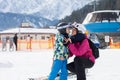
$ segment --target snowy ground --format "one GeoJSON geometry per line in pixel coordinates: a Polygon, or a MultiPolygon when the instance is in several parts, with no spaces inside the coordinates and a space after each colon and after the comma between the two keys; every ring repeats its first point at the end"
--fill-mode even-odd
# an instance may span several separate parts
{"type": "MultiPolygon", "coordinates": [[[[49,74],[51,67],[52,63],[52,59],[53,51],[51,50],[40,50],[38,51],[20,51],[14,52],[16,51],[11,52],[7,51],[8,52],[4,52],[0,51],[0,80],[28,80],[28,78],[34,78],[32,77],[39,78],[40,76],[44,76],[49,74]]],[[[89,69],[89,72],[87,74],[87,80],[120,80],[120,63],[119,65],[120,57],[120,49],[103,49],[105,50],[100,50],[100,58],[96,60],[96,63],[93,68],[89,69]]],[[[73,60],[71,59],[73,58],[69,59],[69,62],[73,60]]],[[[68,79],[71,80],[77,80],[75,79],[68,79]]]]}

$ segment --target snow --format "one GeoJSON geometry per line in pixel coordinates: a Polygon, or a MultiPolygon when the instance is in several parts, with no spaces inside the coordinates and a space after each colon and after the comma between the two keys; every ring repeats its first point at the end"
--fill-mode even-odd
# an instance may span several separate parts
{"type": "Polygon", "coordinates": [[[89,76],[88,76],[88,80],[120,80],[120,73],[119,75],[120,71],[119,67],[120,67],[118,60],[119,61],[120,61],[120,57],[119,59],[120,53],[120,49],[108,49],[104,50],[100,50],[100,57],[97,61],[96,59],[96,63],[93,68],[90,69],[88,75],[91,75],[89,76]]]}
{"type": "Polygon", "coordinates": [[[36,12],[39,17],[42,16],[45,18],[52,20],[54,20],[54,18],[57,19],[61,19],[65,17],[66,16],[70,15],[72,12],[73,11],[78,9],[82,7],[92,1],[93,0],[18,0],[20,1],[16,0],[0,0],[0,12],[5,12],[18,13],[27,14],[31,14],[36,15],[36,12]]]}
{"type": "MultiPolygon", "coordinates": [[[[39,78],[39,77],[48,75],[50,71],[52,64],[52,62],[53,50],[47,49],[41,49],[43,50],[33,51],[18,51],[8,52],[10,51],[2,52],[0,49],[0,80],[28,80],[28,78],[39,78]]],[[[120,53],[120,49],[102,49],[104,50],[100,50],[100,58],[97,59],[95,64],[93,68],[89,69],[88,70],[87,76],[87,80],[120,80],[120,68],[119,70],[120,64],[119,66],[120,57],[119,59],[120,53]]],[[[72,58],[71,58],[67,61],[70,62],[74,59],[72,58]]],[[[70,80],[77,80],[75,79],[67,79],[70,80]]]]}

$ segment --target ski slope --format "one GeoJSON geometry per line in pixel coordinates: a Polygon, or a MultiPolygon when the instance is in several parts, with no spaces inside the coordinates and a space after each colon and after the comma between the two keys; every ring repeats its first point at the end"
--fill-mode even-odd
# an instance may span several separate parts
{"type": "MultiPolygon", "coordinates": [[[[44,50],[34,51],[16,51],[10,52],[8,51],[4,52],[0,51],[0,80],[28,80],[28,78],[39,78],[39,77],[48,75],[50,71],[52,63],[53,50],[42,49],[44,50]]],[[[120,49],[102,49],[104,50],[100,50],[100,58],[96,60],[96,63],[93,68],[89,69],[88,70],[87,76],[87,80],[120,80],[120,63],[119,65],[120,57],[120,49]]],[[[68,62],[71,62],[73,59],[74,58],[70,58],[68,62]]],[[[73,79],[67,79],[70,80],[77,80],[74,78],[75,79],[71,78],[73,79]]]]}

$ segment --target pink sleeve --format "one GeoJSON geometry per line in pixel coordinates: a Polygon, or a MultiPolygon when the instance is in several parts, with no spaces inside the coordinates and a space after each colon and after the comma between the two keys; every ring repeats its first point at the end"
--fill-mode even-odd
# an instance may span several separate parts
{"type": "MultiPolygon", "coordinates": [[[[80,46],[76,46],[76,44],[74,43],[69,44],[68,47],[71,53],[77,56],[81,56],[85,54],[88,50],[89,48],[90,50],[89,44],[87,39],[84,39],[81,44],[78,45],[80,46]]],[[[78,43],[79,43],[79,42],[78,41],[78,43]]]]}
{"type": "Polygon", "coordinates": [[[73,55],[70,50],[69,52],[69,57],[72,57],[73,55]]]}

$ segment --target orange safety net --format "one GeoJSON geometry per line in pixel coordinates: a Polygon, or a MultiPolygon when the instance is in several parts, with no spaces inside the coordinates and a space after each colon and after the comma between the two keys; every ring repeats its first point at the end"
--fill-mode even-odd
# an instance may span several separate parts
{"type": "Polygon", "coordinates": [[[115,42],[117,43],[113,43],[111,46],[110,44],[110,48],[120,48],[120,42],[115,42]]]}
{"type": "Polygon", "coordinates": [[[33,40],[33,39],[29,42],[28,42],[25,40],[18,40],[18,50],[33,50],[46,49],[53,49],[54,45],[54,39],[42,40],[33,40]]]}
{"type": "Polygon", "coordinates": [[[113,40],[111,36],[110,39],[110,48],[120,48],[120,42],[113,43],[113,40]]]}

